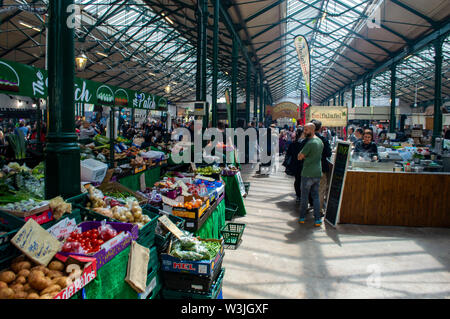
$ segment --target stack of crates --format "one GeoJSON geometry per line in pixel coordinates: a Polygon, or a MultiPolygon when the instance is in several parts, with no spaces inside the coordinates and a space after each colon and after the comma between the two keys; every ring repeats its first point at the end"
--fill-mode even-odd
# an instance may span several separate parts
{"type": "MultiPolygon", "coordinates": [[[[143,209],[156,216],[156,222],[153,228],[153,238],[151,242],[150,255],[147,276],[147,287],[144,293],[139,294],[139,299],[155,299],[159,298],[159,295],[162,288],[162,281],[160,267],[160,261],[159,257],[161,252],[167,249],[171,240],[173,235],[165,230],[160,224],[158,220],[163,214],[159,209],[146,204],[143,209]]],[[[169,218],[180,230],[184,229],[184,219],[170,215],[169,218]]],[[[141,245],[145,245],[141,243],[141,245]]]]}
{"type": "Polygon", "coordinates": [[[225,270],[222,266],[224,255],[223,239],[221,242],[222,246],[220,251],[213,260],[197,261],[182,260],[166,253],[161,254],[162,266],[162,270],[161,275],[163,283],[163,288],[161,292],[162,299],[220,299],[225,270]]]}

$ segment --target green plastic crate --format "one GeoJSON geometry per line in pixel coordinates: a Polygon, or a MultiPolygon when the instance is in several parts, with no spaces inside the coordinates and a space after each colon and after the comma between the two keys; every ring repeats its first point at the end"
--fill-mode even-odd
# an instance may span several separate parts
{"type": "Polygon", "coordinates": [[[246,226],[246,224],[234,223],[228,223],[222,228],[221,233],[223,237],[225,245],[229,245],[236,246],[238,245],[241,239],[246,226]]]}
{"type": "Polygon", "coordinates": [[[225,216],[226,221],[232,221],[234,217],[238,211],[239,207],[236,205],[232,203],[228,203],[227,201],[226,205],[225,216]]]}
{"type": "Polygon", "coordinates": [[[20,255],[20,252],[10,241],[16,234],[19,230],[25,223],[23,219],[17,218],[17,217],[2,211],[0,211],[0,232],[4,232],[6,233],[0,236],[0,270],[8,267],[12,259],[20,255]]]}
{"type": "Polygon", "coordinates": [[[161,290],[161,295],[163,299],[217,299],[222,289],[223,284],[223,280],[225,272],[225,268],[222,268],[221,273],[209,292],[207,294],[195,293],[183,291],[166,290],[166,289],[161,290]]]}
{"type": "Polygon", "coordinates": [[[145,247],[149,248],[153,246],[155,241],[155,234],[157,222],[158,222],[159,214],[158,214],[146,209],[146,205],[145,204],[143,208],[142,206],[142,212],[150,217],[150,222],[145,225],[144,227],[139,230],[139,236],[137,240],[137,243],[145,247]]]}
{"type": "Polygon", "coordinates": [[[159,259],[158,252],[156,247],[152,247],[150,250],[150,256],[148,266],[148,274],[150,274],[155,271],[158,271],[159,269],[160,264],[159,259]]]}
{"type": "Polygon", "coordinates": [[[157,299],[162,288],[162,282],[160,276],[159,271],[153,271],[148,275],[147,280],[147,287],[145,292],[137,296],[141,299],[145,299],[150,300],[157,299]]]}

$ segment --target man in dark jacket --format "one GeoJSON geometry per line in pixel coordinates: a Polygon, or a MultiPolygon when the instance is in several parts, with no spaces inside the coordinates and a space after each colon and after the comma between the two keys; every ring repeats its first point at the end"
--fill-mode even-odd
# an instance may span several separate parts
{"type": "Polygon", "coordinates": [[[286,154],[286,158],[290,158],[288,163],[286,163],[286,171],[295,176],[294,186],[296,194],[296,201],[300,203],[301,197],[301,175],[303,167],[303,161],[298,161],[298,155],[302,150],[308,141],[309,140],[303,137],[303,127],[297,129],[295,141],[290,145],[288,149],[286,154]]]}
{"type": "Polygon", "coordinates": [[[332,155],[332,150],[329,141],[323,136],[320,133],[322,126],[322,122],[314,119],[310,122],[315,125],[316,129],[316,136],[321,139],[324,145],[322,156],[322,170],[323,174],[320,183],[319,192],[321,205],[321,209],[324,211],[326,207],[327,198],[328,194],[329,181],[331,176],[331,172],[330,168],[329,161],[332,155]]]}

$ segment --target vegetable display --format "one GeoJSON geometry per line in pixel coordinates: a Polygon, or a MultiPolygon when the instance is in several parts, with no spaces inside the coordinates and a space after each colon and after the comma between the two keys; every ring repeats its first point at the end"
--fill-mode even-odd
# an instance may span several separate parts
{"type": "Polygon", "coordinates": [[[0,206],[0,209],[10,211],[27,212],[35,210],[43,207],[49,205],[49,202],[47,201],[38,202],[33,199],[27,199],[29,200],[24,200],[19,202],[11,203],[8,204],[3,206],[0,206]]]}
{"type": "Polygon", "coordinates": [[[6,135],[6,139],[13,150],[15,155],[16,160],[21,160],[26,158],[26,152],[25,137],[22,131],[18,129],[18,135],[14,133],[15,134],[8,134],[6,135]]]}
{"type": "Polygon", "coordinates": [[[60,261],[55,259],[46,267],[37,265],[33,262],[24,256],[20,256],[13,260],[9,269],[4,270],[0,272],[0,299],[52,299],[57,295],[65,288],[73,283],[73,281],[81,275],[81,271],[78,270],[72,271],[73,267],[70,265],[66,265],[60,261]]]}
{"type": "Polygon", "coordinates": [[[172,247],[170,254],[175,257],[185,260],[199,261],[202,260],[211,260],[215,258],[220,251],[221,247],[221,243],[217,242],[201,241],[196,238],[192,236],[182,236],[172,247]]]}
{"type": "Polygon", "coordinates": [[[123,194],[120,200],[110,197],[105,197],[101,191],[91,186],[88,189],[88,197],[90,201],[87,204],[87,208],[107,217],[117,220],[121,222],[136,224],[140,230],[142,228],[150,221],[150,217],[144,214],[143,213],[142,209],[137,201],[134,197],[128,197],[123,201],[123,194]]]}
{"type": "Polygon", "coordinates": [[[77,231],[72,232],[64,244],[62,248],[62,252],[84,254],[88,255],[93,254],[101,250],[103,244],[110,240],[118,235],[117,231],[108,224],[103,223],[98,229],[94,229],[87,231],[83,232],[77,231]]]}

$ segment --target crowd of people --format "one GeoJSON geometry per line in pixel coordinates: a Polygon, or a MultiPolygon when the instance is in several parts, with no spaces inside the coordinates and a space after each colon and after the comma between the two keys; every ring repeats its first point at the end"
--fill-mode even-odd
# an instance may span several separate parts
{"type": "Polygon", "coordinates": [[[39,138],[39,142],[44,143],[46,138],[47,128],[45,122],[41,122],[40,134],[38,134],[38,125],[37,121],[31,122],[33,121],[20,120],[15,124],[12,119],[8,120],[0,121],[0,146],[6,145],[6,134],[15,134],[23,137],[27,141],[37,141],[39,138]],[[22,134],[18,133],[21,132],[22,134]]]}

